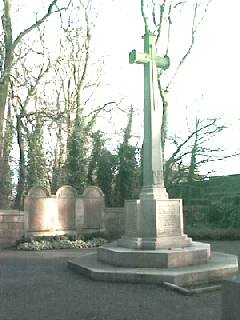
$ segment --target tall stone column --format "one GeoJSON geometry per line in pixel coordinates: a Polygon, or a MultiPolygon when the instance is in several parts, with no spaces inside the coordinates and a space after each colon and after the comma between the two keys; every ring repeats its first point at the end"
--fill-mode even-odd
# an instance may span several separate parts
{"type": "Polygon", "coordinates": [[[180,246],[182,247],[191,245],[191,240],[183,232],[182,203],[181,199],[168,199],[168,195],[164,186],[163,165],[163,158],[161,144],[161,130],[163,111],[163,104],[160,98],[157,82],[157,68],[167,69],[169,66],[169,57],[157,57],[155,44],[156,38],[151,32],[146,32],[144,36],[144,53],[137,53],[134,49],[129,55],[129,59],[130,63],[144,64],[144,148],[143,171],[143,187],[141,191],[139,200],[129,201],[125,201],[126,221],[126,235],[119,240],[119,245],[125,247],[143,249],[159,249],[180,246]]]}

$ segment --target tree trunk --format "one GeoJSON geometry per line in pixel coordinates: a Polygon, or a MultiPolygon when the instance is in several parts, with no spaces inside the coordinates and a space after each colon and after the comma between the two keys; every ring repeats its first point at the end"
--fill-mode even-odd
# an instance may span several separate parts
{"type": "Polygon", "coordinates": [[[4,83],[0,83],[0,155],[2,159],[3,153],[3,131],[4,117],[4,113],[6,102],[8,90],[8,85],[4,83]]]}
{"type": "Polygon", "coordinates": [[[25,158],[24,145],[24,141],[22,133],[22,127],[21,116],[18,115],[17,118],[17,139],[19,147],[19,175],[18,182],[16,190],[16,196],[14,206],[17,209],[22,209],[23,207],[23,202],[22,202],[24,190],[25,182],[25,158]]]}

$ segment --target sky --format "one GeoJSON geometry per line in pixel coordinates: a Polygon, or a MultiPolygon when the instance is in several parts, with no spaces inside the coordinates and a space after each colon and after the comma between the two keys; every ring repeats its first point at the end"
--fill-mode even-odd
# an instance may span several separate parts
{"type": "MultiPolygon", "coordinates": [[[[236,0],[228,0],[227,5],[225,1],[212,0],[204,19],[196,35],[195,43],[191,54],[178,74],[169,95],[169,130],[171,134],[186,136],[187,132],[186,122],[190,123],[195,119],[196,115],[203,118],[212,117],[220,117],[223,123],[229,126],[229,130],[214,143],[224,146],[230,153],[240,150],[239,136],[240,122],[239,80],[240,70],[240,49],[237,32],[240,28],[239,14],[240,10],[240,2],[236,0]]],[[[121,101],[120,107],[125,110],[132,104],[135,111],[133,126],[135,136],[142,136],[143,130],[143,67],[139,65],[130,65],[128,61],[128,54],[133,48],[141,52],[143,48],[143,41],[144,27],[140,9],[140,0],[93,0],[100,9],[94,33],[94,52],[99,57],[104,57],[104,70],[101,87],[96,97],[104,103],[111,101],[121,101]]],[[[173,22],[173,34],[170,47],[171,73],[190,43],[191,31],[192,11],[189,9],[175,16],[173,22]]],[[[14,21],[16,32],[31,23],[30,18],[34,19],[34,15],[29,14],[40,0],[35,0],[30,3],[26,0],[22,0],[18,12],[14,21]]],[[[113,136],[118,130],[126,125],[126,114],[116,108],[114,115],[111,119],[111,124],[102,122],[102,127],[107,129],[110,136],[119,137],[119,134],[113,136]]],[[[240,173],[240,159],[236,157],[214,165],[215,174],[231,174],[240,173]]],[[[57,35],[54,24],[56,20],[52,19],[50,23],[51,31],[49,35],[49,42],[54,50],[54,39],[57,35]]],[[[141,145],[141,138],[137,143],[141,145]]]]}
{"type": "MultiPolygon", "coordinates": [[[[229,127],[223,135],[219,135],[219,141],[215,141],[216,145],[223,146],[230,154],[240,150],[239,136],[240,122],[239,76],[240,72],[240,47],[238,42],[237,32],[240,28],[239,14],[240,10],[240,2],[236,0],[229,0],[227,5],[222,1],[213,0],[197,33],[192,53],[186,61],[176,78],[169,96],[169,131],[186,137],[186,118],[189,124],[198,114],[201,118],[216,117],[229,127]]],[[[136,120],[134,124],[136,133],[141,126],[143,105],[143,69],[141,65],[128,65],[128,54],[133,48],[140,52],[144,49],[142,37],[144,28],[140,10],[140,0],[116,0],[104,11],[105,17],[102,27],[104,31],[103,45],[107,54],[106,62],[107,70],[107,78],[111,80],[111,94],[125,97],[124,103],[133,103],[136,113],[136,120]]],[[[191,32],[191,12],[189,11],[177,17],[177,21],[172,40],[171,53],[170,59],[172,64],[176,64],[180,57],[184,54],[190,40],[191,32]]],[[[214,164],[215,175],[240,173],[240,157],[236,157],[214,164]]]]}

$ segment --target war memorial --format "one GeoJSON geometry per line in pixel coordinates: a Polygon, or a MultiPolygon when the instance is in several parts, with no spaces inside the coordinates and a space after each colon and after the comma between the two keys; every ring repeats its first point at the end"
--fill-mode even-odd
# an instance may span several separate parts
{"type": "Polygon", "coordinates": [[[157,85],[157,72],[158,68],[167,69],[170,63],[168,57],[159,57],[156,52],[155,43],[155,36],[147,30],[144,36],[144,53],[139,53],[134,50],[129,54],[129,63],[143,64],[144,68],[144,136],[143,185],[139,199],[125,201],[125,234],[117,241],[100,247],[97,252],[69,261],[69,267],[95,280],[142,283],[169,283],[180,286],[188,286],[204,284],[219,281],[228,275],[238,272],[238,260],[236,256],[217,252],[211,252],[210,244],[195,242],[184,233],[182,199],[169,199],[168,194],[164,186],[163,165],[163,159],[161,145],[161,128],[163,109],[157,85]]]}

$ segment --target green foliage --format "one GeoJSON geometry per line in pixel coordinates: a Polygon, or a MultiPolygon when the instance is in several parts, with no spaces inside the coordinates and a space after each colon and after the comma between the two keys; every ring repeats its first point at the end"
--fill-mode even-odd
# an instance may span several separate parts
{"type": "Polygon", "coordinates": [[[80,193],[82,193],[87,183],[87,178],[88,160],[87,156],[88,146],[88,128],[84,124],[83,120],[77,117],[75,121],[74,127],[71,135],[68,140],[67,147],[68,153],[65,165],[64,167],[65,171],[65,183],[70,185],[76,189],[80,193]]]}
{"type": "Polygon", "coordinates": [[[51,187],[51,191],[54,195],[58,189],[62,186],[64,185],[64,166],[59,163],[60,164],[56,164],[56,166],[53,166],[52,171],[51,187]]]}
{"type": "Polygon", "coordinates": [[[28,189],[35,185],[40,185],[45,187],[49,187],[48,186],[47,165],[45,156],[44,145],[43,126],[39,118],[36,123],[35,127],[29,136],[28,143],[28,153],[27,176],[27,187],[28,189]]]}
{"type": "Polygon", "coordinates": [[[89,164],[88,171],[88,184],[92,185],[96,185],[100,187],[105,195],[105,202],[106,206],[113,206],[113,195],[112,197],[113,188],[114,176],[116,168],[116,156],[112,155],[110,151],[105,148],[105,141],[101,132],[97,131],[97,132],[93,133],[93,146],[89,164]]]}
{"type": "Polygon", "coordinates": [[[116,167],[116,156],[111,154],[112,153],[105,149],[103,149],[100,156],[98,163],[98,166],[96,171],[97,177],[97,184],[102,190],[105,195],[105,204],[110,207],[114,205],[113,198],[113,190],[114,182],[116,167]]]}
{"type": "Polygon", "coordinates": [[[99,164],[100,159],[104,148],[104,144],[105,142],[103,138],[103,134],[99,131],[92,133],[92,150],[89,163],[88,170],[88,184],[92,185],[96,185],[97,179],[97,171],[99,164]]]}
{"type": "Polygon", "coordinates": [[[116,192],[118,196],[119,206],[123,206],[125,200],[136,198],[139,190],[139,178],[140,172],[138,164],[136,159],[137,155],[137,148],[133,146],[125,144],[121,144],[119,148],[118,155],[119,159],[119,163],[118,174],[116,180],[116,192]]]}
{"type": "Polygon", "coordinates": [[[186,227],[185,229],[186,233],[196,241],[197,240],[239,240],[240,238],[240,230],[239,228],[235,228],[227,227],[229,228],[213,227],[203,226],[199,226],[197,227],[186,227]]]}
{"type": "Polygon", "coordinates": [[[117,169],[118,173],[116,178],[115,193],[115,197],[116,205],[120,206],[124,206],[124,201],[129,199],[133,199],[137,197],[139,192],[140,187],[141,173],[141,169],[139,164],[137,160],[138,153],[138,149],[130,144],[131,132],[132,121],[133,111],[133,107],[131,106],[129,111],[128,122],[126,127],[124,131],[123,143],[119,146],[118,151],[118,167],[117,169]]]}

